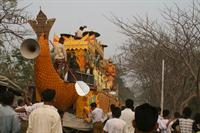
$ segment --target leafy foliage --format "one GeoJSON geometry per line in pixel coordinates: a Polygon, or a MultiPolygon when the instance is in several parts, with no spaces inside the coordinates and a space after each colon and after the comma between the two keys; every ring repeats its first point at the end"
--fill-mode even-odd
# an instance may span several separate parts
{"type": "Polygon", "coordinates": [[[29,85],[33,84],[34,73],[33,66],[33,61],[24,59],[21,55],[19,49],[13,49],[13,50],[9,52],[7,51],[2,47],[1,46],[0,53],[1,57],[0,62],[0,73],[5,76],[6,76],[10,79],[16,83],[17,83],[22,87],[27,87],[29,85]]]}

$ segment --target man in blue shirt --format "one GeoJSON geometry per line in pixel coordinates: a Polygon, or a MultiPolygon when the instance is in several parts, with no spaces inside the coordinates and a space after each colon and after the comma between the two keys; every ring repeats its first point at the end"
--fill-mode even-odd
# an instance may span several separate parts
{"type": "Polygon", "coordinates": [[[5,91],[1,96],[1,102],[2,106],[0,106],[0,133],[19,133],[20,131],[20,122],[18,117],[16,113],[11,106],[12,105],[14,100],[14,96],[11,92],[7,91],[5,91]]]}

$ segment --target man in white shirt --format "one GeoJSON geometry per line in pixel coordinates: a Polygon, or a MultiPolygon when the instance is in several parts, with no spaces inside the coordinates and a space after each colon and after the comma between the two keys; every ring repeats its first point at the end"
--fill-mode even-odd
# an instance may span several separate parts
{"type": "Polygon", "coordinates": [[[54,48],[54,52],[55,58],[54,56],[55,63],[54,61],[54,66],[56,70],[63,79],[65,72],[64,70],[66,69],[66,65],[65,64],[67,60],[67,56],[66,51],[63,45],[59,43],[57,44],[54,45],[55,50],[54,48]]]}
{"type": "Polygon", "coordinates": [[[114,107],[112,111],[112,114],[113,118],[109,119],[106,123],[103,129],[104,131],[104,133],[124,133],[124,129],[126,124],[123,120],[119,119],[119,118],[121,114],[121,109],[117,107],[114,107]]]}
{"type": "Polygon", "coordinates": [[[91,111],[92,109],[91,116],[91,117],[93,125],[93,133],[102,133],[103,129],[103,122],[102,122],[104,114],[103,115],[103,110],[100,108],[98,108],[96,103],[91,103],[90,105],[91,111]]]}
{"type": "Polygon", "coordinates": [[[163,119],[161,120],[164,125],[165,128],[161,129],[161,133],[168,133],[167,129],[169,122],[168,124],[169,120],[170,111],[166,109],[164,110],[163,111],[163,119]]]}
{"type": "Polygon", "coordinates": [[[158,125],[157,132],[161,133],[159,132],[166,130],[167,126],[166,125],[163,121],[164,119],[161,115],[161,108],[159,107],[157,107],[157,111],[159,115],[158,116],[158,120],[157,121],[158,125]]]}
{"type": "Polygon", "coordinates": [[[56,108],[52,105],[53,101],[54,98],[56,93],[55,90],[50,89],[46,89],[46,90],[42,92],[42,100],[44,101],[44,105],[40,107],[39,107],[33,111],[31,113],[29,117],[29,123],[27,131],[27,133],[62,133],[61,119],[58,113],[56,108]]]}
{"type": "MultiPolygon", "coordinates": [[[[113,105],[112,103],[110,106],[110,112],[107,113],[107,115],[108,119],[112,119],[113,118],[112,114],[113,110],[115,107],[114,103],[113,105]]],[[[121,111],[120,114],[121,116],[121,111]]]]}
{"type": "Polygon", "coordinates": [[[134,133],[134,129],[132,125],[132,122],[135,118],[135,114],[132,110],[133,108],[133,104],[134,104],[132,99],[128,99],[125,101],[125,105],[126,107],[121,113],[120,119],[124,120],[126,123],[126,124],[125,128],[124,133],[134,133]]]}
{"type": "Polygon", "coordinates": [[[75,34],[76,37],[80,39],[83,37],[83,33],[87,30],[87,26],[83,26],[79,27],[79,28],[75,34]]]}

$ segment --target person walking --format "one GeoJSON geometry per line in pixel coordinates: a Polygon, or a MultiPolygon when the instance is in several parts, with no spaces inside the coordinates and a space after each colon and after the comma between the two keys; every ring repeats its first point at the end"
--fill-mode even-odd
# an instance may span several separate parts
{"type": "Polygon", "coordinates": [[[91,102],[90,107],[92,111],[90,115],[91,119],[92,119],[93,127],[93,133],[102,133],[103,129],[103,121],[102,123],[104,114],[102,109],[96,106],[98,105],[96,103],[92,103],[91,102]]]}
{"type": "Polygon", "coordinates": [[[157,121],[158,117],[158,113],[156,108],[147,103],[141,105],[137,107],[136,106],[135,113],[135,120],[133,120],[133,125],[135,129],[135,133],[156,133],[156,132],[158,125],[157,121]]]}
{"type": "Polygon", "coordinates": [[[1,96],[1,103],[2,105],[0,107],[0,133],[19,133],[20,131],[20,121],[16,113],[12,107],[11,107],[13,103],[14,99],[14,94],[8,91],[4,92],[1,96]]]}
{"type": "Polygon", "coordinates": [[[172,127],[174,130],[178,128],[176,127],[179,126],[180,133],[192,133],[192,126],[194,121],[190,118],[192,113],[192,111],[189,107],[185,107],[183,110],[182,115],[183,117],[176,120],[172,126],[172,127]]]}
{"type": "MultiPolygon", "coordinates": [[[[21,133],[25,133],[27,129],[28,125],[28,114],[25,112],[18,112],[17,114],[21,122],[21,133]]],[[[17,105],[16,109],[21,108],[26,106],[26,105],[23,99],[18,99],[17,103],[18,107],[17,105]]]]}
{"type": "Polygon", "coordinates": [[[30,113],[29,119],[27,133],[60,133],[64,132],[62,130],[61,119],[58,113],[56,108],[53,105],[53,101],[56,94],[55,90],[51,89],[47,89],[43,91],[41,95],[44,103],[41,107],[39,107],[30,113]]]}
{"type": "MultiPolygon", "coordinates": [[[[110,112],[107,113],[107,115],[108,119],[112,119],[113,117],[112,113],[114,108],[116,107],[114,106],[116,105],[112,104],[110,106],[110,112]]],[[[121,115],[121,112],[120,113],[121,115]]]]}
{"type": "Polygon", "coordinates": [[[168,133],[167,129],[168,127],[169,119],[170,111],[166,109],[164,110],[163,111],[163,119],[161,120],[164,126],[165,127],[161,129],[160,132],[163,133],[168,133]]]}
{"type": "Polygon", "coordinates": [[[200,133],[200,113],[196,113],[194,117],[193,129],[194,133],[200,133]]]}
{"type": "Polygon", "coordinates": [[[132,111],[134,103],[132,99],[128,99],[125,101],[125,105],[126,107],[121,113],[120,119],[121,119],[126,122],[126,124],[125,128],[124,133],[134,133],[134,129],[132,125],[132,122],[135,118],[135,113],[132,111]]]}
{"type": "Polygon", "coordinates": [[[103,129],[104,131],[104,133],[124,133],[124,129],[126,124],[123,120],[119,119],[119,118],[121,114],[121,109],[118,107],[114,107],[112,110],[112,114],[113,118],[109,119],[106,123],[103,129]]]}
{"type": "Polygon", "coordinates": [[[180,118],[180,113],[179,112],[175,112],[173,117],[168,123],[168,128],[167,126],[168,130],[167,128],[168,133],[174,133],[175,131],[172,127],[173,123],[179,118],[180,118]]]}

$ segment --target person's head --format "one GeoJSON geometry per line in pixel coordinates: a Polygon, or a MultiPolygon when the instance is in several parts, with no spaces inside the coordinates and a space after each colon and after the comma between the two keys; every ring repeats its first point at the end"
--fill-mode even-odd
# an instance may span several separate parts
{"type": "Polygon", "coordinates": [[[2,105],[5,105],[3,106],[7,105],[11,106],[13,104],[14,98],[14,94],[12,92],[6,91],[2,94],[2,98],[1,101],[2,105]]]}
{"type": "Polygon", "coordinates": [[[134,103],[132,99],[128,99],[125,101],[125,105],[127,109],[128,108],[132,109],[134,104],[134,103]]]}
{"type": "Polygon", "coordinates": [[[168,118],[170,114],[170,111],[166,109],[164,110],[163,111],[163,116],[164,118],[168,118]]]}
{"type": "Polygon", "coordinates": [[[0,105],[2,102],[2,98],[3,94],[4,93],[0,92],[0,105]]]}
{"type": "Polygon", "coordinates": [[[156,108],[147,103],[141,105],[137,107],[136,106],[135,113],[135,120],[133,121],[133,125],[135,128],[136,133],[141,133],[145,132],[146,133],[150,133],[156,130],[158,125],[157,126],[158,113],[156,108]]]}
{"type": "Polygon", "coordinates": [[[190,117],[192,113],[192,111],[190,107],[185,107],[183,110],[182,114],[184,118],[190,118],[190,117]]]}
{"type": "Polygon", "coordinates": [[[112,111],[112,114],[113,118],[119,118],[121,115],[121,109],[118,107],[114,107],[112,111]]]}
{"type": "Polygon", "coordinates": [[[6,91],[6,87],[2,85],[0,85],[0,103],[2,103],[1,99],[2,100],[3,93],[6,91]]]}
{"type": "Polygon", "coordinates": [[[108,61],[108,63],[112,63],[112,59],[110,58],[108,61]]]}
{"type": "Polygon", "coordinates": [[[82,31],[84,28],[83,26],[80,26],[79,29],[80,30],[82,31]]]}
{"type": "Polygon", "coordinates": [[[2,94],[0,92],[0,105],[2,102],[2,94]]]}
{"type": "Polygon", "coordinates": [[[88,27],[86,26],[80,26],[79,29],[80,30],[82,31],[86,28],[88,27]]]}
{"type": "Polygon", "coordinates": [[[91,111],[92,110],[94,110],[97,106],[98,105],[94,102],[90,104],[91,111]]]}
{"type": "Polygon", "coordinates": [[[156,107],[158,113],[160,116],[161,110],[161,108],[160,107],[156,107]]]}
{"type": "Polygon", "coordinates": [[[200,113],[196,113],[194,117],[194,120],[196,124],[200,124],[200,113]]]}
{"type": "Polygon", "coordinates": [[[55,90],[51,89],[48,89],[44,90],[41,94],[42,100],[45,102],[53,102],[53,100],[56,94],[55,90]]]}
{"type": "Polygon", "coordinates": [[[179,112],[175,112],[174,114],[174,118],[180,118],[181,116],[179,112]]]}
{"type": "Polygon", "coordinates": [[[114,103],[113,105],[112,103],[110,106],[111,113],[112,111],[115,107],[114,103]]]}
{"type": "Polygon", "coordinates": [[[25,104],[23,99],[18,99],[17,104],[19,106],[23,106],[25,104]]]}

